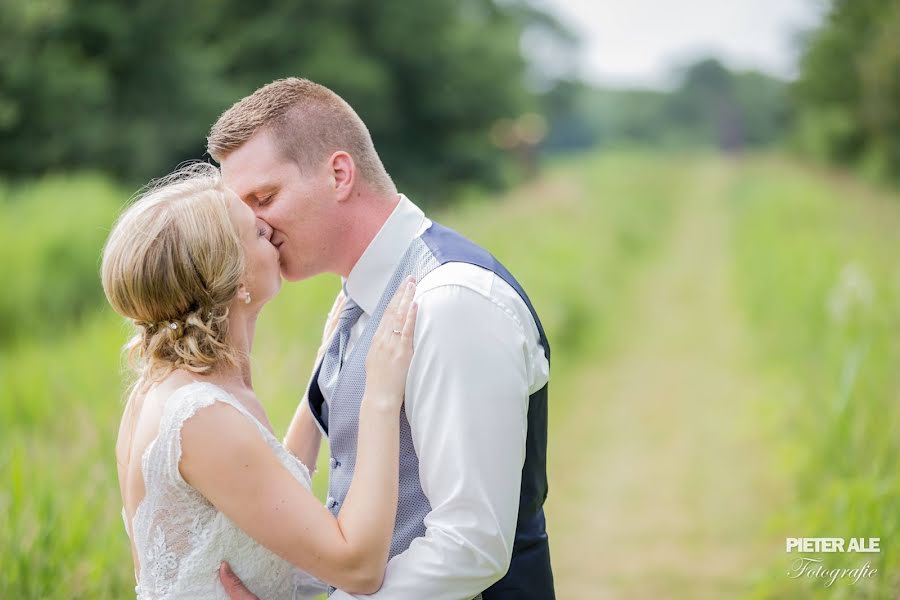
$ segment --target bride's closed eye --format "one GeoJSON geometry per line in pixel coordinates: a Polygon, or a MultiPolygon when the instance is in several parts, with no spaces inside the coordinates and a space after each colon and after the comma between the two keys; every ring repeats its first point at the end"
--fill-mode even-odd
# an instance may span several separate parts
{"type": "Polygon", "coordinates": [[[257,233],[258,237],[265,237],[271,240],[272,230],[263,220],[257,218],[256,223],[257,229],[257,233]]]}

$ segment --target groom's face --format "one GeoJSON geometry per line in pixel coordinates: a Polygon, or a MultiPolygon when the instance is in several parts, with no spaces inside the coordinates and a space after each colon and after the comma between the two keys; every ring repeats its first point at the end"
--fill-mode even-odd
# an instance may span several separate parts
{"type": "Polygon", "coordinates": [[[329,270],[329,260],[336,240],[340,239],[337,229],[333,186],[327,169],[305,168],[303,174],[295,162],[283,156],[267,131],[261,131],[221,161],[224,182],[253,210],[257,217],[269,224],[272,229],[271,243],[278,249],[282,276],[293,281],[304,279],[329,270]]]}

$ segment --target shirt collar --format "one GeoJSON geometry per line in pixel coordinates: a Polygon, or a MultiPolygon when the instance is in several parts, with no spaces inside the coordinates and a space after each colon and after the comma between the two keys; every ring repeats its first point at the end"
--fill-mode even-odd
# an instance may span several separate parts
{"type": "Polygon", "coordinates": [[[425,220],[424,212],[404,195],[400,193],[398,204],[368,246],[343,282],[345,292],[351,298],[368,314],[372,314],[399,262],[409,245],[418,234],[425,220]]]}

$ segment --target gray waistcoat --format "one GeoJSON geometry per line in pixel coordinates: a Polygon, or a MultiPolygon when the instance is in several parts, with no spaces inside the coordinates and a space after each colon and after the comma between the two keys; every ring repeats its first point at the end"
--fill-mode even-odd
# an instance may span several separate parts
{"type": "MultiPolygon", "coordinates": [[[[334,515],[338,514],[351,484],[357,448],[359,409],[365,387],[365,362],[372,339],[387,305],[402,281],[411,274],[419,281],[444,262],[468,262],[493,271],[513,286],[525,302],[535,320],[549,361],[550,351],[542,326],[527,296],[509,272],[488,253],[453,231],[435,223],[422,236],[413,240],[396,268],[364,330],[343,364],[330,402],[325,403],[318,384],[319,368],[311,381],[308,396],[312,412],[328,435],[331,451],[328,508],[334,515]]],[[[549,599],[554,595],[542,506],[547,494],[546,464],[547,386],[531,396],[528,413],[528,436],[513,561],[508,575],[485,593],[486,600],[494,589],[500,590],[496,596],[549,599]]],[[[398,508],[390,552],[392,557],[406,550],[414,539],[425,535],[424,518],[432,509],[420,486],[418,458],[412,440],[408,419],[403,408],[400,415],[400,452],[398,508]]]]}
{"type": "MultiPolygon", "coordinates": [[[[337,515],[349,489],[354,471],[357,446],[359,409],[365,387],[365,362],[373,336],[381,320],[385,308],[401,283],[408,276],[414,274],[418,282],[439,264],[420,238],[416,238],[403,256],[382,297],[349,355],[345,359],[330,401],[327,405],[327,429],[331,453],[328,508],[333,514],[337,515]]],[[[424,517],[432,509],[421,488],[418,473],[418,461],[404,407],[400,416],[400,453],[398,512],[390,553],[392,557],[408,548],[413,539],[425,534],[424,517]]]]}

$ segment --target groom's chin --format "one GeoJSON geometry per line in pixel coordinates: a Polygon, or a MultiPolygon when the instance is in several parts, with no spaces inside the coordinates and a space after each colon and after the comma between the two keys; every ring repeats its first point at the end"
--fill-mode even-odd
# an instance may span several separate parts
{"type": "Polygon", "coordinates": [[[291,282],[295,282],[302,281],[309,278],[315,274],[300,272],[296,272],[282,264],[281,267],[281,277],[286,281],[291,282]]]}

